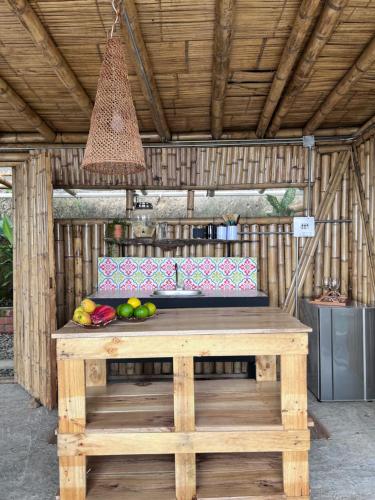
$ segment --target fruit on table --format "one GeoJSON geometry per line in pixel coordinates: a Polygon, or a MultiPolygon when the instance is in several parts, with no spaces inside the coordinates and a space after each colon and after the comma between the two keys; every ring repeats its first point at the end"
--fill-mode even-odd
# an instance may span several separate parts
{"type": "Polygon", "coordinates": [[[112,307],[108,305],[102,305],[98,307],[97,307],[91,315],[91,319],[92,323],[96,325],[109,322],[110,321],[116,317],[116,310],[112,307]]]}
{"type": "Polygon", "coordinates": [[[74,321],[77,323],[84,325],[89,325],[93,322],[92,321],[90,314],[84,311],[79,308],[77,308],[74,313],[73,320],[74,321]]]}
{"type": "Polygon", "coordinates": [[[141,305],[134,310],[134,317],[138,319],[143,319],[149,317],[149,311],[147,307],[141,305]]]}
{"type": "Polygon", "coordinates": [[[127,303],[125,303],[119,305],[116,310],[117,314],[119,317],[128,318],[132,317],[134,312],[134,309],[131,304],[127,303]]]}
{"type": "Polygon", "coordinates": [[[149,316],[153,316],[155,313],[157,309],[155,305],[156,304],[150,303],[152,302],[148,302],[144,304],[143,305],[147,308],[149,312],[149,316]]]}
{"type": "Polygon", "coordinates": [[[81,302],[81,306],[85,312],[90,314],[94,312],[97,306],[96,306],[95,302],[88,298],[86,298],[81,302]]]}
{"type": "Polygon", "coordinates": [[[135,309],[141,306],[141,302],[138,298],[134,297],[130,297],[127,302],[135,309]]]}

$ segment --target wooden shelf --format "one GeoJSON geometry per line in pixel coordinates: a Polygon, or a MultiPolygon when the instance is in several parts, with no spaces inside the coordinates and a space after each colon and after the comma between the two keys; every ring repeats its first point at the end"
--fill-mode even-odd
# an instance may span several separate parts
{"type": "Polygon", "coordinates": [[[117,240],[113,238],[106,237],[105,240],[106,242],[111,243],[128,246],[129,245],[150,245],[155,247],[168,248],[172,248],[181,247],[187,245],[212,244],[229,243],[233,243],[250,242],[250,240],[231,240],[209,239],[200,239],[196,238],[186,239],[170,239],[156,240],[152,238],[143,238],[123,239],[117,240]]]}
{"type": "MultiPolygon", "coordinates": [[[[219,380],[195,380],[196,431],[265,430],[281,430],[280,386],[278,382],[268,382],[258,383],[254,380],[244,379],[233,379],[219,380]]],[[[123,430],[129,432],[169,432],[174,430],[173,405],[173,382],[155,382],[144,385],[130,382],[111,384],[105,387],[87,388],[87,423],[86,432],[115,432],[123,430]]]]}
{"type": "MultiPolygon", "coordinates": [[[[257,499],[262,500],[278,500],[285,499],[283,492],[281,453],[244,453],[242,454],[200,454],[196,456],[197,470],[197,500],[223,500],[229,498],[235,498],[239,500],[257,499]]],[[[175,467],[173,455],[164,455],[146,456],[109,457],[91,457],[88,463],[87,500],[102,500],[106,498],[113,500],[175,500],[175,467]]]]}

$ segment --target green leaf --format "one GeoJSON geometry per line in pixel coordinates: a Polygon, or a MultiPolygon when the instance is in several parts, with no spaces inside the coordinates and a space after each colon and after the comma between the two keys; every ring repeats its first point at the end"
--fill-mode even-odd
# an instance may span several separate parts
{"type": "Polygon", "coordinates": [[[273,208],[275,214],[279,214],[281,208],[278,200],[275,196],[268,194],[267,193],[266,198],[267,200],[273,208]]]}
{"type": "Polygon", "coordinates": [[[8,240],[10,244],[13,244],[13,230],[11,222],[9,218],[5,215],[4,214],[2,227],[3,235],[7,240],[8,240]]]}
{"type": "Polygon", "coordinates": [[[285,191],[284,195],[282,199],[282,203],[285,208],[289,207],[293,202],[295,198],[296,194],[296,192],[295,188],[289,188],[285,191]]]}

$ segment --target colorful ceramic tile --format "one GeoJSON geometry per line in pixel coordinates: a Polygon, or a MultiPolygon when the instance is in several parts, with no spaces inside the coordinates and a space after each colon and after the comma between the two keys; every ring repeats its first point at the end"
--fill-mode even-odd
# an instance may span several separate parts
{"type": "Polygon", "coordinates": [[[246,290],[255,290],[257,286],[257,264],[255,258],[215,258],[211,257],[195,258],[137,258],[127,257],[119,258],[103,257],[98,259],[98,290],[128,290],[135,291],[139,290],[150,291],[158,288],[163,289],[174,289],[176,285],[175,280],[175,264],[178,264],[179,285],[189,289],[216,290],[214,289],[231,290],[237,289],[246,290]]]}

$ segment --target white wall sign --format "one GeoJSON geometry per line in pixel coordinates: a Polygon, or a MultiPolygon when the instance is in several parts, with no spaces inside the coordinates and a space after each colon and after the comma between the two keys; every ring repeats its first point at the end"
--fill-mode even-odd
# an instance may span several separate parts
{"type": "Polygon", "coordinates": [[[293,233],[294,237],[313,237],[315,234],[315,221],[314,217],[293,217],[293,233]]]}

